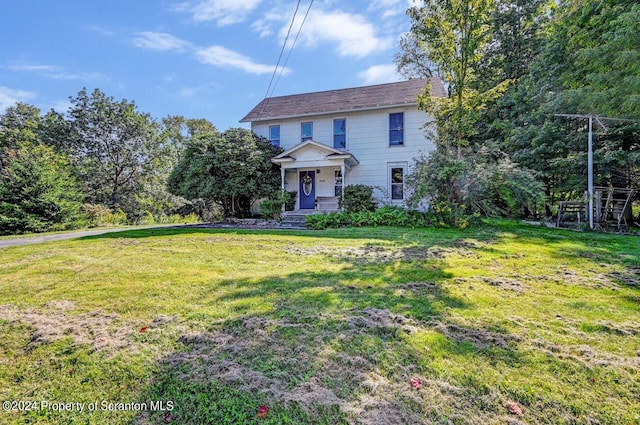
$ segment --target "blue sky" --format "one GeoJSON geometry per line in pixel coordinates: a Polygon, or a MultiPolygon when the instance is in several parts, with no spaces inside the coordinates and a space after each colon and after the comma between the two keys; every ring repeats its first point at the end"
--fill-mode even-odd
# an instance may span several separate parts
{"type": "MultiPolygon", "coordinates": [[[[17,101],[33,104],[46,111],[52,108],[64,113],[69,106],[69,98],[85,87],[90,91],[97,88],[116,99],[134,100],[140,111],[149,113],[157,119],[169,115],[182,115],[188,118],[207,118],[221,130],[242,125],[237,122],[264,97],[298,1],[259,0],[3,0],[0,19],[0,113],[17,101]]],[[[409,29],[411,23],[405,13],[413,0],[315,0],[312,5],[299,37],[274,91],[274,96],[397,81],[402,78],[395,73],[393,57],[398,50],[398,37],[409,29]]],[[[293,41],[311,0],[301,0],[288,43],[293,41]]]]}

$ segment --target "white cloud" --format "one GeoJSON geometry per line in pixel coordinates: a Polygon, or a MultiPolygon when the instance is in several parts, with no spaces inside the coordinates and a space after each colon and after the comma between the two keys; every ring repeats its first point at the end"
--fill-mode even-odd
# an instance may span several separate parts
{"type": "Polygon", "coordinates": [[[135,33],[135,36],[132,40],[134,46],[146,49],[160,51],[183,51],[191,47],[191,43],[167,33],[157,32],[146,31],[135,33]]]}
{"type": "Polygon", "coordinates": [[[259,20],[255,22],[251,26],[254,31],[258,32],[261,38],[269,36],[273,34],[273,31],[270,24],[265,20],[259,20]]]}
{"type": "Polygon", "coordinates": [[[244,21],[249,13],[258,7],[262,0],[206,0],[194,5],[187,3],[183,3],[176,6],[174,10],[191,13],[194,20],[198,22],[215,21],[220,26],[224,26],[233,24],[244,21]]]}
{"type": "Polygon", "coordinates": [[[85,26],[85,29],[102,35],[105,36],[111,37],[115,36],[115,33],[111,31],[105,29],[97,25],[91,24],[85,26]]]}
{"type": "MultiPolygon", "coordinates": [[[[269,65],[256,63],[251,59],[241,54],[225,48],[221,46],[211,46],[209,47],[200,49],[196,51],[196,57],[203,63],[221,67],[237,68],[252,74],[265,74],[274,72],[274,65],[269,65]]],[[[290,70],[284,67],[283,75],[289,74],[290,70]]]]}
{"type": "Polygon", "coordinates": [[[18,102],[26,102],[36,97],[36,94],[28,91],[11,89],[7,87],[0,86],[0,111],[5,111],[8,107],[13,106],[18,102]]]}
{"type": "Polygon", "coordinates": [[[368,85],[373,84],[380,84],[400,81],[404,78],[399,74],[397,73],[395,65],[388,65],[376,65],[369,68],[359,73],[358,76],[364,83],[368,85]]]}
{"type": "Polygon", "coordinates": [[[60,80],[70,80],[97,81],[106,80],[106,78],[103,74],[96,72],[70,72],[59,66],[55,65],[43,65],[24,63],[16,63],[7,67],[9,70],[17,72],[27,72],[48,78],[60,80]]]}
{"type": "MultiPolygon", "coordinates": [[[[336,44],[338,55],[362,58],[387,49],[393,45],[393,38],[381,37],[377,35],[376,26],[362,15],[349,13],[338,10],[328,11],[318,8],[312,8],[300,33],[299,42],[307,47],[314,47],[322,43],[336,44]]],[[[263,34],[268,34],[267,21],[278,21],[285,24],[279,32],[280,39],[284,40],[290,24],[290,16],[275,10],[270,13],[266,14],[265,19],[255,23],[253,28],[263,34]]],[[[293,42],[294,38],[304,19],[304,13],[299,13],[296,17],[288,43],[293,42]]]]}
{"type": "Polygon", "coordinates": [[[382,18],[387,18],[395,16],[404,14],[407,10],[407,9],[413,5],[412,0],[373,0],[369,6],[369,10],[378,12],[382,12],[382,18]]]}

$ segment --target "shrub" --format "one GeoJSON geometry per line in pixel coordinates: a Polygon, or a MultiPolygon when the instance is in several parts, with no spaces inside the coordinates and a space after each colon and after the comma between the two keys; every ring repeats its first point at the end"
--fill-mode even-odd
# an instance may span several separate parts
{"type": "Polygon", "coordinates": [[[279,191],[277,192],[267,199],[261,202],[260,207],[260,212],[263,216],[271,219],[280,220],[283,203],[285,206],[285,210],[290,211],[294,209],[295,205],[295,198],[296,192],[279,191]]]}
{"type": "Polygon", "coordinates": [[[102,204],[85,204],[81,207],[89,221],[89,227],[116,226],[129,224],[125,213],[120,208],[114,212],[102,204]]]}
{"type": "Polygon", "coordinates": [[[158,223],[169,224],[183,224],[196,223],[201,221],[199,216],[195,213],[189,213],[191,214],[183,215],[178,214],[164,215],[164,214],[159,217],[157,221],[158,223]]]}
{"type": "Polygon", "coordinates": [[[308,227],[315,230],[320,230],[329,228],[352,227],[365,227],[388,226],[417,228],[434,227],[448,228],[455,227],[463,229],[474,223],[479,216],[475,215],[469,216],[464,214],[459,217],[454,214],[452,210],[439,204],[432,212],[422,212],[414,210],[407,210],[397,206],[386,206],[374,211],[344,212],[325,214],[317,214],[306,216],[306,222],[308,227]]]}
{"type": "Polygon", "coordinates": [[[40,232],[54,229],[64,229],[68,224],[74,226],[82,219],[80,212],[83,195],[75,178],[69,170],[70,162],[68,158],[47,146],[26,144],[19,149],[14,150],[9,158],[3,158],[8,165],[0,167],[0,234],[9,234],[29,232],[40,232]]]}
{"type": "Polygon", "coordinates": [[[277,200],[273,199],[266,199],[260,203],[260,212],[263,217],[276,220],[280,220],[281,216],[282,208],[283,203],[277,200]]]}
{"type": "Polygon", "coordinates": [[[373,187],[359,184],[357,185],[350,185],[344,188],[344,192],[339,201],[339,205],[342,211],[347,212],[375,211],[377,204],[373,197],[373,187]]]}

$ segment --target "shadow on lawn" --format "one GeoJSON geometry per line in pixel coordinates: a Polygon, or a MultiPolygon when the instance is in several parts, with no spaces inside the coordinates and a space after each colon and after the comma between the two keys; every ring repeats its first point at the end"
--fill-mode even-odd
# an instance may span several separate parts
{"type": "Polygon", "coordinates": [[[377,248],[369,246],[375,260],[353,262],[351,257],[326,259],[345,263],[345,268],[337,272],[296,273],[259,279],[226,280],[216,284],[222,295],[212,294],[204,303],[237,305],[232,318],[209,322],[202,332],[186,332],[178,339],[183,349],[168,353],[158,364],[159,372],[142,399],[172,400],[176,408],[171,412],[155,412],[137,418],[135,423],[162,423],[166,421],[197,424],[212,423],[300,423],[336,424],[423,423],[426,407],[432,421],[473,418],[473,409],[499,411],[502,405],[489,402],[490,394],[475,393],[486,388],[454,388],[430,370],[426,348],[419,342],[424,334],[442,336],[435,344],[442,356],[482,356],[495,362],[522,363],[514,347],[517,340],[506,333],[490,329],[468,328],[448,322],[448,311],[474,307],[441,287],[441,282],[450,277],[443,269],[444,262],[437,257],[413,258],[424,253],[413,250],[399,254],[412,259],[400,262],[394,259],[380,260],[377,248]],[[250,301],[257,298],[267,301],[272,308],[268,313],[256,313],[250,301]],[[460,405],[458,413],[439,408],[444,398],[460,405]],[[257,408],[262,405],[269,406],[269,413],[259,420],[257,408]],[[410,384],[413,378],[419,379],[423,388],[419,391],[410,384]]]}
{"type": "MultiPolygon", "coordinates": [[[[185,333],[178,339],[183,348],[167,354],[158,364],[159,372],[144,397],[174,401],[176,408],[167,418],[160,412],[137,418],[137,423],[174,421],[178,423],[415,423],[432,422],[478,423],[503,418],[505,401],[514,400],[534,413],[533,420],[560,413],[576,420],[585,412],[574,411],[569,401],[540,410],[541,400],[520,389],[489,387],[486,381],[467,372],[457,378],[458,386],[442,378],[430,362],[436,359],[457,359],[489,365],[497,373],[503,370],[516,371],[535,359],[520,348],[521,338],[493,325],[462,326],[450,317],[450,311],[474,308],[470,303],[449,293],[440,283],[451,278],[444,270],[447,249],[460,251],[495,250],[490,246],[512,237],[527,244],[552,246],[556,256],[580,257],[595,263],[605,260],[632,269],[629,260],[638,256],[622,239],[596,238],[599,252],[592,258],[593,239],[586,234],[570,235],[519,226],[496,225],[478,232],[390,229],[363,229],[320,232],[295,232],[204,229],[175,229],[158,235],[151,231],[127,232],[126,237],[147,237],[196,232],[259,235],[292,235],[297,237],[374,239],[395,243],[400,248],[390,254],[376,243],[326,258],[346,265],[338,272],[296,273],[259,279],[228,280],[217,284],[226,289],[220,295],[210,294],[203,303],[234,304],[233,317],[214,322],[201,332],[185,333]],[[257,314],[251,305],[253,299],[267,300],[272,311],[257,314]],[[269,406],[269,413],[258,420],[258,406],[269,406]],[[413,378],[420,380],[422,388],[416,391],[410,383],[413,378]]],[[[549,368],[580,368],[572,362],[548,357],[549,368]]],[[[98,237],[124,237],[120,234],[98,237]]]]}

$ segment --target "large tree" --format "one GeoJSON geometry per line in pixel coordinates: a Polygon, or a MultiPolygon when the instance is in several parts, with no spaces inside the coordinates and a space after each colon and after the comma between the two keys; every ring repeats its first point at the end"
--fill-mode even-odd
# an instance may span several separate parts
{"type": "Polygon", "coordinates": [[[536,31],[528,27],[534,18],[526,15],[534,15],[543,9],[541,0],[522,6],[520,0],[427,0],[409,9],[408,13],[412,21],[412,32],[404,37],[400,47],[405,51],[395,59],[399,69],[407,75],[421,73],[425,76],[439,75],[448,86],[448,97],[444,99],[432,98],[428,91],[420,98],[420,106],[433,116],[437,125],[435,152],[417,161],[414,172],[409,180],[413,188],[413,202],[417,203],[424,197],[431,199],[431,204],[459,210],[463,213],[472,211],[486,214],[523,215],[536,212],[541,199],[540,188],[531,172],[521,168],[496,146],[488,145],[482,140],[483,118],[488,107],[501,97],[511,84],[523,74],[523,65],[518,53],[527,54],[531,49],[527,38],[536,31]]]}
{"type": "MultiPolygon", "coordinates": [[[[640,4],[625,0],[598,1],[592,0],[569,0],[560,2],[547,26],[541,53],[529,67],[528,74],[513,96],[513,102],[499,111],[504,117],[503,121],[510,130],[510,134],[505,133],[504,148],[512,153],[514,160],[537,171],[543,180],[550,203],[555,204],[557,200],[581,198],[587,186],[587,121],[555,116],[560,113],[602,115],[607,117],[640,119],[640,40],[637,29],[640,22],[640,4]]],[[[637,121],[605,121],[606,132],[596,125],[594,142],[595,184],[634,187],[640,186],[640,127],[637,121]]]]}
{"type": "Polygon", "coordinates": [[[203,132],[195,135],[190,141],[183,157],[169,178],[169,188],[172,193],[190,199],[204,199],[218,204],[223,210],[225,216],[247,217],[251,215],[250,208],[256,200],[270,195],[280,187],[280,172],[269,160],[280,152],[277,148],[273,147],[269,141],[245,129],[235,128],[222,133],[212,132],[203,132]]]}
{"type": "Polygon", "coordinates": [[[67,156],[44,144],[41,136],[42,122],[39,109],[33,106],[18,103],[7,110],[0,118],[0,234],[43,231],[68,225],[80,218],[80,209],[83,195],[73,175],[67,156]]]}
{"type": "MultiPolygon", "coordinates": [[[[462,148],[467,145],[473,130],[477,108],[483,103],[482,94],[478,92],[476,83],[479,72],[479,65],[489,48],[490,36],[490,12],[495,0],[426,0],[419,6],[411,7],[407,12],[412,21],[411,36],[416,41],[407,43],[403,48],[408,49],[420,48],[420,54],[413,54],[414,60],[427,60],[431,65],[422,65],[423,72],[434,72],[445,81],[449,89],[449,97],[445,99],[432,98],[428,92],[421,97],[421,106],[435,116],[438,126],[439,142],[443,147],[456,149],[458,160],[462,155],[462,148]]],[[[399,62],[400,69],[408,67],[411,61],[399,62]]]]}
{"type": "Polygon", "coordinates": [[[161,157],[163,147],[159,135],[159,126],[149,115],[137,111],[135,103],[125,100],[117,101],[96,89],[89,95],[84,88],[71,100],[72,106],[69,111],[75,138],[72,149],[82,180],[85,184],[89,202],[104,204],[111,208],[121,208],[130,216],[135,215],[139,208],[139,202],[135,197],[143,190],[145,177],[154,170],[155,160],[161,157]]]}

